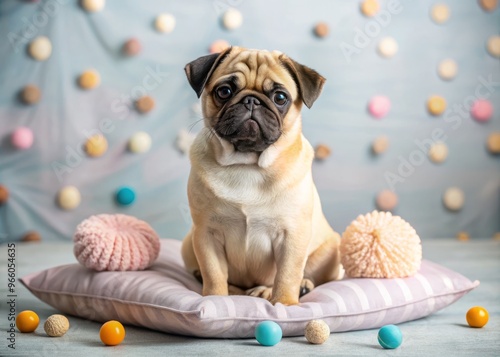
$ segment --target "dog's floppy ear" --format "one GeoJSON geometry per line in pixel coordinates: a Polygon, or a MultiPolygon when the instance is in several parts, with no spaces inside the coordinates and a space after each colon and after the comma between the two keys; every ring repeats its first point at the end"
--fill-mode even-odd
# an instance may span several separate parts
{"type": "Polygon", "coordinates": [[[201,57],[187,64],[184,69],[185,69],[186,75],[191,86],[194,90],[199,98],[204,90],[205,86],[213,72],[222,61],[230,52],[232,48],[230,46],[229,48],[220,53],[217,53],[201,57]]]}
{"type": "Polygon", "coordinates": [[[282,55],[281,60],[286,69],[290,72],[297,85],[304,104],[309,108],[311,108],[313,104],[320,95],[326,79],[314,70],[297,62],[290,58],[282,55]]]}

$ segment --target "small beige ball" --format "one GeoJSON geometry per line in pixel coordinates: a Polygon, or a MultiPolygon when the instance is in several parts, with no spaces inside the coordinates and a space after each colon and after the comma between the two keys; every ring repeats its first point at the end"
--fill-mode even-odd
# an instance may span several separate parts
{"type": "Polygon", "coordinates": [[[305,336],[308,342],[312,344],[322,344],[329,338],[330,334],[330,329],[328,325],[322,320],[312,320],[306,325],[305,332],[305,336]]]}
{"type": "Polygon", "coordinates": [[[59,337],[64,335],[68,330],[70,326],[68,319],[64,316],[59,314],[55,314],[50,316],[46,321],[44,325],[44,329],[47,335],[53,337],[59,337]]]}

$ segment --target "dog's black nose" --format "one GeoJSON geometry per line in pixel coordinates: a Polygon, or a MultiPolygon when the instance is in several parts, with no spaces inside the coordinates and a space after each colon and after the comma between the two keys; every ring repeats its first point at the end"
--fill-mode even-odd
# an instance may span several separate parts
{"type": "Polygon", "coordinates": [[[249,110],[253,110],[254,106],[256,106],[260,105],[260,102],[256,97],[252,96],[248,96],[243,99],[243,103],[245,107],[249,110]]]}

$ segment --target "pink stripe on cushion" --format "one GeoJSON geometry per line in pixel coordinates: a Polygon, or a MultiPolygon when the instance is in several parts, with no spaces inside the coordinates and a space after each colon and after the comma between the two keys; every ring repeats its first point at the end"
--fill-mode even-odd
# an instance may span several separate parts
{"type": "Polygon", "coordinates": [[[367,297],[364,291],[359,287],[358,282],[354,280],[351,281],[347,280],[343,280],[345,281],[340,281],[339,283],[352,289],[360,304],[361,309],[364,310],[368,310],[370,309],[370,305],[368,301],[367,297]]]}
{"type": "Polygon", "coordinates": [[[381,281],[374,279],[372,279],[371,282],[372,283],[377,287],[378,291],[384,302],[385,306],[391,306],[392,304],[392,299],[387,289],[381,281]]]}

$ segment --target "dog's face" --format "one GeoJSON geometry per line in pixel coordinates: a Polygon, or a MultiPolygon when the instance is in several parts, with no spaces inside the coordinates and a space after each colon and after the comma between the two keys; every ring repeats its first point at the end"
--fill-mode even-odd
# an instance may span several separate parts
{"type": "Polygon", "coordinates": [[[297,117],[303,102],[310,108],[320,93],[325,79],[313,70],[298,63],[278,52],[259,51],[233,47],[221,53],[202,57],[188,64],[185,69],[189,82],[198,95],[202,97],[202,106],[206,126],[212,128],[218,136],[233,144],[236,151],[245,152],[261,152],[277,141],[297,117]]]}

